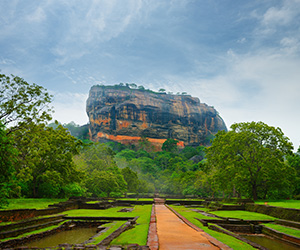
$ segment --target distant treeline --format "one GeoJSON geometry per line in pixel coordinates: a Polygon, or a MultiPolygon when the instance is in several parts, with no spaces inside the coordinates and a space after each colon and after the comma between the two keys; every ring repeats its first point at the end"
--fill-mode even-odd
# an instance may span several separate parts
{"type": "Polygon", "coordinates": [[[137,84],[133,83],[118,83],[120,84],[110,85],[95,85],[97,86],[105,88],[125,89],[129,90],[132,89],[147,92],[155,94],[161,94],[178,95],[186,95],[191,96],[186,93],[188,92],[178,92],[175,94],[172,92],[166,92],[166,90],[162,88],[159,89],[158,92],[148,89],[141,85],[138,86],[137,84]]]}

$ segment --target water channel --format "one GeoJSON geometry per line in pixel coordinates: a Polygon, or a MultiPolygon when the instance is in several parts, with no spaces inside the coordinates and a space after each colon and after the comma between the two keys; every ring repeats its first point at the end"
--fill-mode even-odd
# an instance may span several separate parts
{"type": "Polygon", "coordinates": [[[23,245],[23,247],[35,247],[39,248],[54,247],[60,244],[66,243],[71,244],[77,244],[82,243],[86,241],[91,237],[95,235],[96,233],[97,227],[87,228],[82,227],[78,227],[71,230],[67,230],[59,232],[31,242],[29,242],[23,245]]]}
{"type": "Polygon", "coordinates": [[[241,236],[264,247],[270,250],[299,250],[299,247],[297,247],[293,245],[277,239],[263,235],[243,235],[241,236]]]}

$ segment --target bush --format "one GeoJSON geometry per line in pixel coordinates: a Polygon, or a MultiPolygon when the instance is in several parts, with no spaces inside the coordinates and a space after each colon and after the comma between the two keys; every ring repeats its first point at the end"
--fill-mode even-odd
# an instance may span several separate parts
{"type": "Polygon", "coordinates": [[[40,185],[38,192],[39,197],[48,198],[57,198],[59,196],[61,189],[60,185],[58,184],[53,184],[46,182],[45,182],[40,185]]]}
{"type": "Polygon", "coordinates": [[[63,194],[64,197],[66,198],[74,196],[85,196],[86,190],[86,189],[82,187],[77,183],[72,183],[68,184],[62,188],[63,194]]]}
{"type": "Polygon", "coordinates": [[[295,200],[300,200],[300,194],[296,195],[294,197],[295,200]]]}
{"type": "Polygon", "coordinates": [[[118,198],[122,197],[122,193],[118,192],[111,192],[110,195],[111,198],[118,198]]]}

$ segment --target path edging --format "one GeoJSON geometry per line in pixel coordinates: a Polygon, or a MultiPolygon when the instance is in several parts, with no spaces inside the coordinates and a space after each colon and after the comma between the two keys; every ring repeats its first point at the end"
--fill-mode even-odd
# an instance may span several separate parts
{"type": "Polygon", "coordinates": [[[155,208],[155,204],[153,204],[152,207],[150,222],[149,226],[147,242],[147,247],[148,245],[151,250],[158,250],[159,248],[159,244],[157,232],[156,217],[155,208]]]}

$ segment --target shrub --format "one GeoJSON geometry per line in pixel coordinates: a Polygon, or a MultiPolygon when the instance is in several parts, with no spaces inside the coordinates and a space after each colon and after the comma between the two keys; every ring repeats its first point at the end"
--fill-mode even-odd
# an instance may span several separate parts
{"type": "Polygon", "coordinates": [[[69,184],[68,184],[62,188],[63,194],[64,197],[79,196],[84,196],[86,192],[86,189],[82,187],[77,183],[71,183],[69,184]]]}

